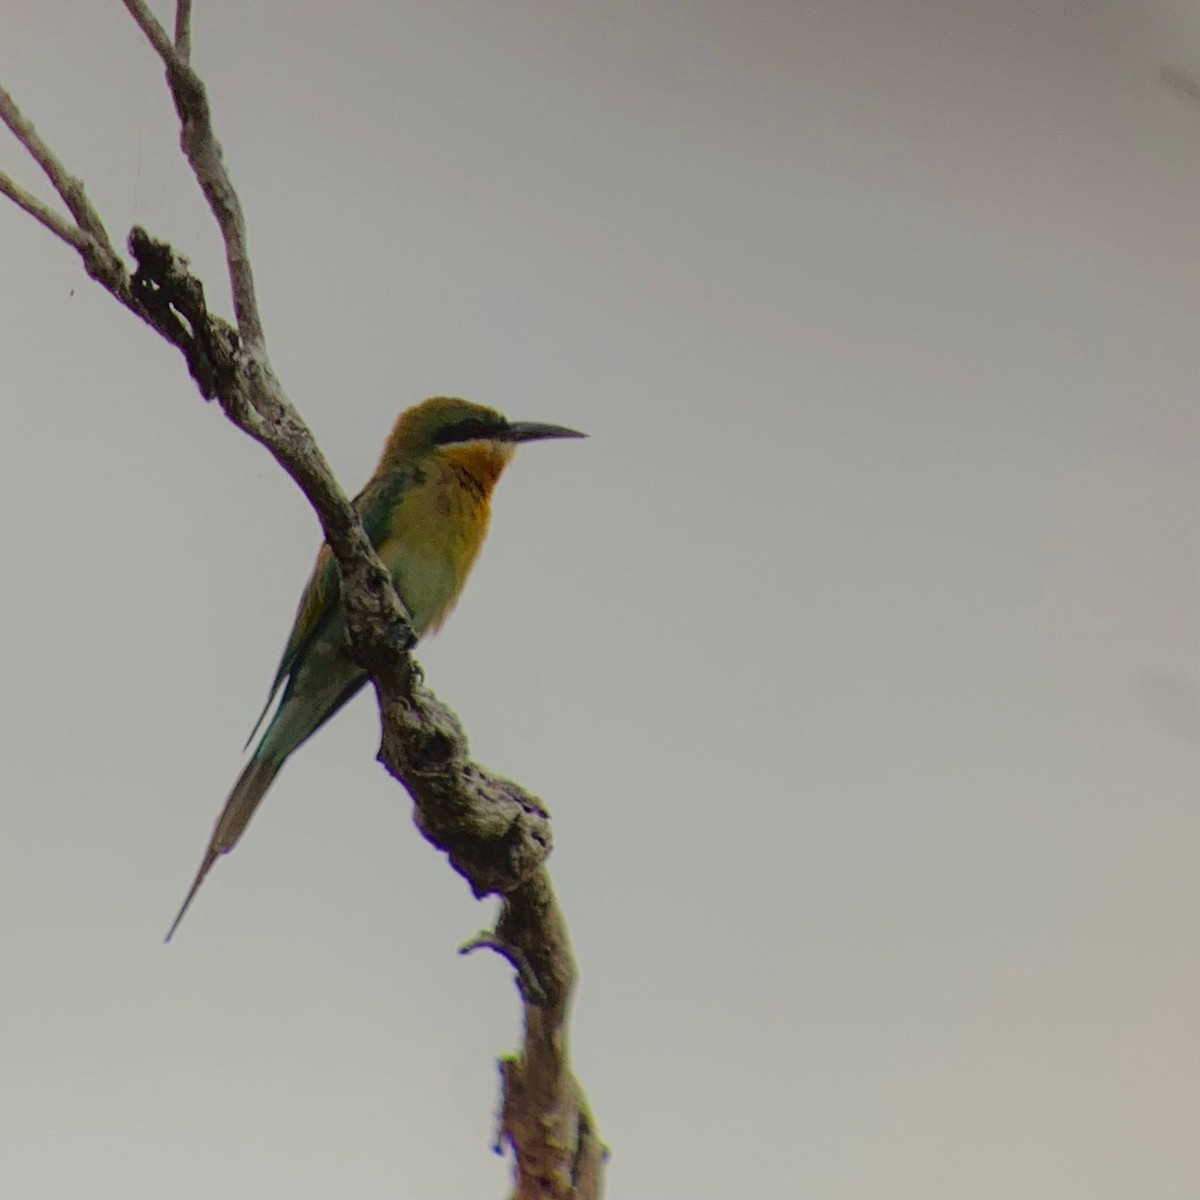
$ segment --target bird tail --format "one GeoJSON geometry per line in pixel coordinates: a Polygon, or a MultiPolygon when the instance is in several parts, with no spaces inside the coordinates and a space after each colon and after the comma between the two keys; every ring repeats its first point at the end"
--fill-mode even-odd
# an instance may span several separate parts
{"type": "Polygon", "coordinates": [[[230,851],[240,838],[257,807],[281,768],[283,762],[253,757],[239,777],[232,789],[215,827],[203,860],[192,885],[164,940],[169,943],[206,876],[219,856],[230,851]]]}

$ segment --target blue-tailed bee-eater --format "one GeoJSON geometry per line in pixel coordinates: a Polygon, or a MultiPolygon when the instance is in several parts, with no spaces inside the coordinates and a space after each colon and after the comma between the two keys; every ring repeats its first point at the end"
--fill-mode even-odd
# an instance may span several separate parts
{"type": "MultiPolygon", "coordinates": [[[[499,412],[461,399],[436,396],[402,413],[392,430],[376,470],[354,502],[366,532],[388,570],[407,611],[415,638],[437,631],[453,609],[484,540],[489,522],[491,492],[520,442],[586,436],[557,425],[509,421],[499,412]]],[[[290,755],[363,687],[369,676],[350,658],[337,569],[327,545],[322,547],[303,595],[259,724],[282,687],[281,701],[227,798],[194,881],[166,938],[171,938],[216,859],[234,847],[274,778],[290,755]]]]}

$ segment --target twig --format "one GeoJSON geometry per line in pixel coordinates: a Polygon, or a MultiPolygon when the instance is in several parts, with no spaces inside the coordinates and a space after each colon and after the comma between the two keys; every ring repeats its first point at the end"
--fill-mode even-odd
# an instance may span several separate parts
{"type": "Polygon", "coordinates": [[[4,88],[0,86],[0,118],[39,165],[65,204],[80,229],[91,236],[94,242],[111,254],[115,253],[100,217],[87,198],[82,182],[70,174],[65,167],[21,112],[13,98],[4,88]]]}
{"type": "Polygon", "coordinates": [[[141,0],[122,0],[127,9],[168,68],[182,66],[182,61],[176,52],[175,47],[166,31],[148,6],[141,0]]]}
{"type": "Polygon", "coordinates": [[[547,996],[526,956],[520,947],[505,942],[492,932],[484,930],[459,948],[458,954],[466,956],[480,949],[490,949],[510,963],[517,975],[518,987],[526,1003],[539,1007],[546,1003],[547,996]]]}
{"type": "MultiPolygon", "coordinates": [[[[220,145],[214,136],[206,90],[202,80],[175,46],[158,20],[142,0],[121,0],[161,58],[167,70],[167,79],[181,124],[180,144],[221,231],[225,246],[227,267],[238,329],[245,347],[252,353],[261,355],[265,350],[265,340],[255,292],[244,218],[239,200],[224,163],[220,145]]],[[[190,41],[187,22],[183,21],[186,46],[190,41]]],[[[182,15],[177,12],[177,30],[182,15]]]]}
{"type": "Polygon", "coordinates": [[[175,28],[175,48],[181,62],[186,64],[190,62],[191,42],[190,22],[191,14],[191,0],[177,0],[175,28]]]}
{"type": "Polygon", "coordinates": [[[0,172],[0,194],[6,195],[18,206],[73,248],[83,253],[88,249],[89,240],[86,234],[20,185],[4,172],[0,172]]]}

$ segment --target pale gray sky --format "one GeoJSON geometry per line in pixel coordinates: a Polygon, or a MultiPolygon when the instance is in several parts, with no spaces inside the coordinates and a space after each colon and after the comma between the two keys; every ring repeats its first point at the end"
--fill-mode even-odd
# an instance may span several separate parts
{"type": "MultiPolygon", "coordinates": [[[[245,207],[276,367],[350,490],[368,474],[395,413],[434,391],[589,430],[591,441],[526,448],[500,487],[493,535],[458,613],[420,656],[432,685],[463,714],[479,758],[544,794],[557,819],[553,866],[582,962],[574,1054],[609,1142],[613,1200],[800,1196],[847,1200],[1196,1200],[1200,1185],[1200,111],[1156,82],[1163,63],[1200,72],[1200,8],[1189,0],[912,0],[365,3],[197,1],[195,51],[245,207]]],[[[489,1154],[498,1056],[514,1046],[518,1009],[501,962],[453,954],[491,915],[412,829],[408,802],[374,762],[378,718],[363,698],[296,756],[238,849],[216,869],[172,947],[160,945],[239,762],[316,546],[316,522],[272,462],[198,399],[178,360],[84,277],[74,257],[11,207],[0,206],[0,522],[4,567],[0,878],[0,1195],[24,1198],[340,1197],[445,1200],[502,1195],[509,1166],[489,1154]]],[[[0,18],[0,78],[88,186],[119,236],[136,220],[188,252],[223,305],[216,233],[182,165],[157,62],[116,0],[5,0],[0,18]]],[[[41,184],[8,138],[0,168],[41,184]]]]}

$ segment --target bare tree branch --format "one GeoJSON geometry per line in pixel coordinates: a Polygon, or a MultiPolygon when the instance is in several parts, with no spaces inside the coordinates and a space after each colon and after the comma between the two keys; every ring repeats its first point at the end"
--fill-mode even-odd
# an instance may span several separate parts
{"type": "Polygon", "coordinates": [[[190,20],[191,16],[191,0],[177,0],[175,30],[175,48],[181,62],[186,64],[190,62],[191,46],[190,20]]]}
{"type": "Polygon", "coordinates": [[[467,955],[481,949],[491,949],[510,963],[516,973],[517,983],[523,999],[536,1006],[544,1005],[548,998],[524,953],[519,946],[503,942],[493,931],[483,931],[460,947],[458,953],[462,955],[467,955]]]}
{"type": "Polygon", "coordinates": [[[10,94],[0,85],[0,118],[42,169],[75,220],[80,230],[89,235],[99,248],[115,257],[115,253],[100,217],[87,198],[82,182],[70,174],[62,163],[25,117],[10,94]]]}
{"type": "Polygon", "coordinates": [[[25,189],[4,172],[0,172],[0,194],[6,195],[17,205],[66,243],[82,253],[86,252],[90,239],[76,226],[25,189]]]}
{"type": "Polygon", "coordinates": [[[121,0],[163,61],[181,125],[181,145],[223,235],[238,328],[208,311],[203,286],[181,254],[136,226],[128,238],[136,269],[131,277],[81,187],[21,114],[9,95],[0,88],[0,117],[39,164],[75,219],[74,226],[8,177],[0,174],[0,192],[80,253],[87,273],[181,353],[204,398],[215,398],[231,421],[269,451],[301,489],[316,513],[338,567],[352,653],[375,683],[382,719],[381,761],[411,794],[418,830],[444,853],[478,896],[499,895],[503,902],[497,928],[474,942],[498,951],[516,968],[524,1011],[524,1038],[521,1053],[502,1062],[501,1142],[511,1145],[516,1161],[515,1200],[599,1200],[605,1153],[581,1087],[570,1069],[567,1031],[570,1002],[577,975],[567,930],[544,864],[552,846],[548,813],[535,795],[471,762],[465,733],[454,714],[425,687],[409,654],[413,634],[391,580],[307,427],[288,399],[267,358],[247,251],[244,219],[213,131],[204,84],[190,66],[190,1],[177,0],[174,43],[142,0],[121,0]]]}
{"type": "MultiPolygon", "coordinates": [[[[244,344],[253,354],[265,350],[265,340],[258,309],[247,243],[245,223],[239,199],[224,164],[221,148],[213,133],[207,95],[203,82],[182,54],[178,52],[160,23],[142,0],[121,0],[159,55],[167,70],[167,79],[181,124],[180,144],[220,229],[225,244],[227,265],[237,326],[244,344]]],[[[177,15],[177,30],[182,22],[185,46],[191,42],[187,22],[180,11],[177,15]]]]}
{"type": "Polygon", "coordinates": [[[129,12],[168,68],[181,65],[181,60],[176,52],[175,47],[163,26],[143,0],[122,0],[129,12]]]}

